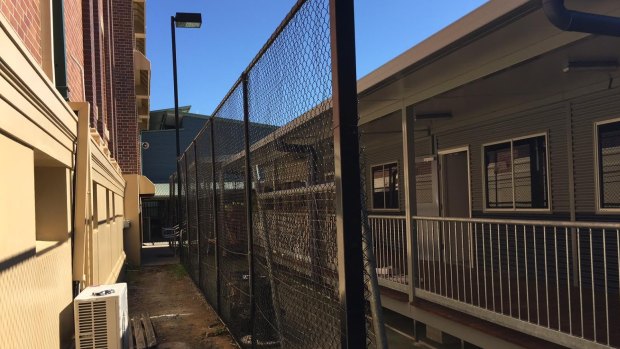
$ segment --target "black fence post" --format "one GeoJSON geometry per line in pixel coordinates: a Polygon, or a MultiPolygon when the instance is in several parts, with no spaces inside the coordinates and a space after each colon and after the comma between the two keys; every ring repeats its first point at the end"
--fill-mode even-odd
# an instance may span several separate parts
{"type": "Polygon", "coordinates": [[[250,315],[251,337],[251,344],[252,348],[256,348],[255,313],[255,298],[254,289],[255,279],[253,257],[253,228],[252,205],[252,174],[250,158],[249,115],[248,86],[248,76],[246,71],[241,76],[242,81],[242,85],[244,124],[245,167],[245,185],[246,217],[246,223],[248,243],[249,288],[250,302],[250,315]]]}
{"type": "Polygon", "coordinates": [[[354,0],[330,0],[330,26],[333,100],[332,98],[335,166],[337,246],[338,255],[339,295],[341,310],[341,348],[366,348],[366,328],[364,286],[364,271],[361,220],[359,143],[358,128],[354,18],[354,0]]]}
{"type": "Polygon", "coordinates": [[[200,245],[201,241],[200,237],[201,233],[199,197],[198,193],[200,184],[198,172],[198,161],[199,161],[197,149],[197,144],[195,139],[192,143],[193,143],[194,158],[195,168],[195,200],[196,222],[196,229],[197,251],[197,268],[198,276],[196,281],[200,289],[202,289],[201,276],[201,250],[200,245]]]}
{"type": "MultiPolygon", "coordinates": [[[[186,226],[185,233],[186,238],[188,245],[190,241],[189,216],[189,197],[188,178],[187,155],[184,153],[183,159],[184,165],[184,170],[185,176],[184,174],[185,181],[184,185],[185,197],[185,228],[186,226]]],[[[188,246],[187,253],[185,257],[185,262],[187,266],[191,267],[191,265],[187,265],[188,261],[191,261],[191,252],[188,246]]]]}
{"type": "Polygon", "coordinates": [[[184,230],[182,217],[181,216],[181,205],[183,205],[182,199],[181,187],[183,186],[181,172],[182,168],[181,163],[181,157],[177,157],[177,162],[178,169],[177,176],[177,193],[178,191],[177,200],[177,223],[179,227],[180,231],[178,238],[178,243],[179,261],[182,263],[184,257],[182,246],[184,230]]]}
{"type": "Polygon", "coordinates": [[[220,256],[220,243],[218,217],[218,207],[216,173],[215,140],[214,135],[215,133],[214,128],[215,118],[212,116],[209,121],[210,125],[211,158],[212,171],[213,209],[213,226],[216,246],[215,251],[216,293],[216,309],[219,314],[220,312],[220,276],[219,272],[220,256]]]}

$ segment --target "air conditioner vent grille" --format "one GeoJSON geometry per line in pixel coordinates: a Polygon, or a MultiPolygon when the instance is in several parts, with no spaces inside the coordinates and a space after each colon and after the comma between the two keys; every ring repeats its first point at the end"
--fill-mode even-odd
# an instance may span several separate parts
{"type": "Polygon", "coordinates": [[[85,302],[78,304],[78,332],[80,348],[85,349],[104,349],[108,348],[108,323],[106,307],[107,307],[106,301],[95,301],[91,302],[85,302]]]}

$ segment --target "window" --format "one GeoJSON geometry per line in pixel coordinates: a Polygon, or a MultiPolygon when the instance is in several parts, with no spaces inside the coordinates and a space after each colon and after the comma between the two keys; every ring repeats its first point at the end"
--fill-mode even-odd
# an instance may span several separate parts
{"type": "Polygon", "coordinates": [[[547,157],[546,135],[525,138],[512,140],[483,147],[486,178],[485,184],[486,204],[486,209],[549,209],[547,157]]]}
{"type": "Polygon", "coordinates": [[[371,168],[372,174],[372,197],[373,209],[399,209],[398,182],[398,167],[396,163],[383,164],[385,165],[374,166],[371,168]]]}
{"type": "Polygon", "coordinates": [[[620,121],[597,125],[597,134],[598,148],[597,152],[598,156],[598,182],[599,208],[604,209],[620,209],[620,121]]]}

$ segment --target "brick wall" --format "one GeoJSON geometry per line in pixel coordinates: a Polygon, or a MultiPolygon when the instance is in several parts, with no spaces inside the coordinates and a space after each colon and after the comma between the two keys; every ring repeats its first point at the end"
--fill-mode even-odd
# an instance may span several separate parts
{"type": "Polygon", "coordinates": [[[82,25],[82,0],[64,0],[65,41],[66,49],[67,82],[69,89],[69,100],[73,102],[84,101],[84,93],[85,94],[83,82],[84,66],[84,51],[82,25]]]}
{"type": "Polygon", "coordinates": [[[41,65],[42,61],[41,30],[41,13],[39,0],[0,0],[0,11],[8,20],[10,24],[17,33],[36,61],[41,65]]]}
{"type": "Polygon", "coordinates": [[[82,18],[83,26],[82,30],[83,36],[84,77],[86,101],[90,102],[91,110],[90,121],[91,127],[96,127],[99,117],[99,107],[97,101],[97,97],[98,91],[97,86],[95,58],[95,38],[93,26],[94,26],[94,1],[98,0],[84,0],[82,3],[82,18]]]}
{"type": "MultiPolygon", "coordinates": [[[[83,70],[84,60],[82,30],[82,0],[64,0],[65,20],[65,34],[67,61],[67,82],[70,90],[69,97],[70,101],[84,101],[83,70]]],[[[42,65],[43,54],[42,50],[41,41],[42,30],[41,25],[41,13],[40,0],[0,0],[0,11],[7,19],[29,51],[38,63],[42,65]]]]}
{"type": "Polygon", "coordinates": [[[114,35],[112,28],[113,19],[112,14],[112,5],[110,0],[104,0],[102,9],[105,32],[104,41],[102,44],[105,49],[104,61],[106,96],[105,100],[106,106],[106,121],[109,132],[109,137],[108,141],[109,147],[113,156],[116,157],[116,151],[117,147],[116,140],[116,122],[115,99],[113,83],[113,59],[112,59],[114,52],[112,44],[114,35]]]}
{"type": "Polygon", "coordinates": [[[96,126],[97,130],[104,140],[109,140],[106,134],[107,124],[106,94],[107,90],[105,76],[105,47],[103,43],[106,32],[105,24],[103,20],[103,2],[108,0],[93,0],[93,24],[91,30],[93,30],[94,46],[94,66],[95,80],[94,82],[97,86],[96,102],[99,114],[96,126]]]}
{"type": "MultiPolygon", "coordinates": [[[[139,130],[135,96],[133,54],[134,45],[133,24],[133,9],[131,0],[64,0],[65,18],[67,77],[70,101],[88,101],[91,106],[90,123],[108,143],[108,146],[125,174],[140,174],[140,155],[139,130]]],[[[37,62],[42,65],[43,56],[41,38],[41,0],[0,0],[0,11],[14,29],[37,62]]]]}
{"type": "Polygon", "coordinates": [[[138,119],[136,109],[133,56],[134,39],[133,32],[133,14],[132,1],[126,0],[111,0],[112,8],[114,41],[113,46],[114,55],[113,80],[116,105],[116,135],[118,147],[117,152],[117,160],[124,174],[140,174],[140,152],[138,119]]]}

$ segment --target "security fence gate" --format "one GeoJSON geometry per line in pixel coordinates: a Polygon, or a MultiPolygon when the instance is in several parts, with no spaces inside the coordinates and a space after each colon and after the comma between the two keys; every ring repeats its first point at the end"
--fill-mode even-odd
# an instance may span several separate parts
{"type": "Polygon", "coordinates": [[[382,327],[378,289],[367,219],[363,209],[362,184],[360,176],[352,1],[307,0],[298,2],[217,108],[212,117],[190,146],[179,159],[179,194],[172,192],[171,205],[180,204],[178,222],[183,229],[180,247],[181,261],[241,345],[257,347],[316,348],[385,346],[385,337],[382,327]]]}
{"type": "Polygon", "coordinates": [[[162,228],[170,226],[172,222],[169,215],[169,207],[170,201],[168,197],[163,198],[159,197],[160,198],[146,198],[142,199],[141,208],[142,206],[141,212],[143,232],[142,243],[149,243],[162,242],[166,241],[161,234],[162,228]]]}

